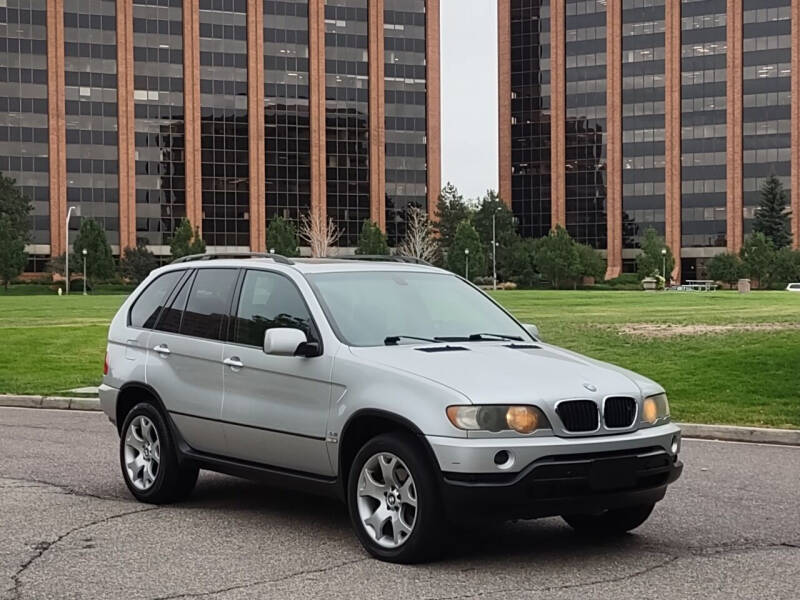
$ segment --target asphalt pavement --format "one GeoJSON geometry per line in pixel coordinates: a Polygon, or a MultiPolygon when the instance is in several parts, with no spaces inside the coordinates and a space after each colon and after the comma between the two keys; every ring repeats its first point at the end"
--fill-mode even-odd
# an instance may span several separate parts
{"type": "Polygon", "coordinates": [[[800,447],[685,440],[683,446],[684,473],[645,525],[622,539],[590,542],[577,536],[557,518],[478,527],[468,523],[449,540],[446,556],[438,562],[420,566],[389,565],[367,557],[351,532],[345,509],[337,502],[204,472],[192,497],[180,505],[157,507],[136,503],[127,492],[119,470],[117,433],[102,414],[70,411],[0,408],[0,598],[143,598],[147,600],[181,598],[361,598],[424,599],[607,598],[797,599],[800,595],[800,447]]]}

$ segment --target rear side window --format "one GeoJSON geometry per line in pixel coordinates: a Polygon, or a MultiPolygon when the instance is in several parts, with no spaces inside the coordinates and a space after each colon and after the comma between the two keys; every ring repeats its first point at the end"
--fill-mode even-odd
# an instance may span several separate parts
{"type": "Polygon", "coordinates": [[[182,318],[192,284],[193,278],[188,276],[185,281],[180,285],[180,289],[171,302],[162,310],[160,318],[155,328],[160,331],[175,333],[179,333],[182,318]]]}
{"type": "Polygon", "coordinates": [[[137,298],[129,314],[129,319],[131,327],[149,329],[153,327],[164,304],[175,286],[183,275],[185,271],[171,271],[156,278],[137,298]]]}
{"type": "Polygon", "coordinates": [[[226,321],[230,306],[231,299],[238,273],[236,269],[215,269],[210,268],[197,270],[180,326],[180,334],[216,340],[221,339],[222,326],[226,321]]]}

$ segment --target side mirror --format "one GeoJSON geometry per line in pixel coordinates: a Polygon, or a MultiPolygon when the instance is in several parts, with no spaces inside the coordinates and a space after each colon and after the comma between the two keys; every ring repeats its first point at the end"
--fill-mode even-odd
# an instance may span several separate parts
{"type": "Polygon", "coordinates": [[[538,327],[534,324],[523,324],[524,327],[526,331],[536,339],[541,339],[540,336],[538,327]]]}
{"type": "Polygon", "coordinates": [[[263,351],[267,354],[281,356],[295,356],[302,347],[317,344],[308,344],[305,333],[299,329],[291,328],[272,328],[265,332],[263,351]]]}

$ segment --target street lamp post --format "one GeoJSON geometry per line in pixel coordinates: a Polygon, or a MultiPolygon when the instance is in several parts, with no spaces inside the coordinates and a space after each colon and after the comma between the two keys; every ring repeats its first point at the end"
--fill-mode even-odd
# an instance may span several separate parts
{"type": "Polygon", "coordinates": [[[497,289],[496,257],[496,216],[498,208],[492,214],[492,256],[493,278],[493,291],[497,289]]]}
{"type": "Polygon", "coordinates": [[[667,282],[666,279],[666,256],[667,252],[666,248],[662,248],[661,252],[662,256],[662,275],[664,279],[665,283],[665,287],[667,282]]]}
{"type": "Polygon", "coordinates": [[[468,282],[469,280],[469,249],[467,248],[466,247],[464,251],[465,255],[465,278],[468,282]]]}
{"type": "Polygon", "coordinates": [[[68,296],[70,289],[69,264],[69,222],[72,214],[76,207],[75,205],[69,207],[66,219],[65,226],[66,245],[65,250],[65,275],[66,279],[65,286],[65,291],[68,296]]]}
{"type": "Polygon", "coordinates": [[[87,286],[86,282],[87,272],[86,268],[87,252],[86,248],[82,249],[83,265],[83,296],[87,295],[87,286]]]}

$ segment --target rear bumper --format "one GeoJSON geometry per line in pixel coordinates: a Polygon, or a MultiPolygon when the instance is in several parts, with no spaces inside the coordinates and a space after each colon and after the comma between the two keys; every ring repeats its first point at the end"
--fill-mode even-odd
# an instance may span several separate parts
{"type": "Polygon", "coordinates": [[[442,490],[443,498],[450,512],[505,518],[531,518],[592,512],[658,502],[664,497],[668,485],[679,478],[684,465],[674,456],[657,446],[628,451],[552,456],[539,459],[517,473],[483,474],[443,473],[442,490]]]}
{"type": "Polygon", "coordinates": [[[101,384],[98,391],[100,406],[111,422],[116,424],[116,411],[117,397],[119,393],[118,389],[105,384],[101,384]]]}

